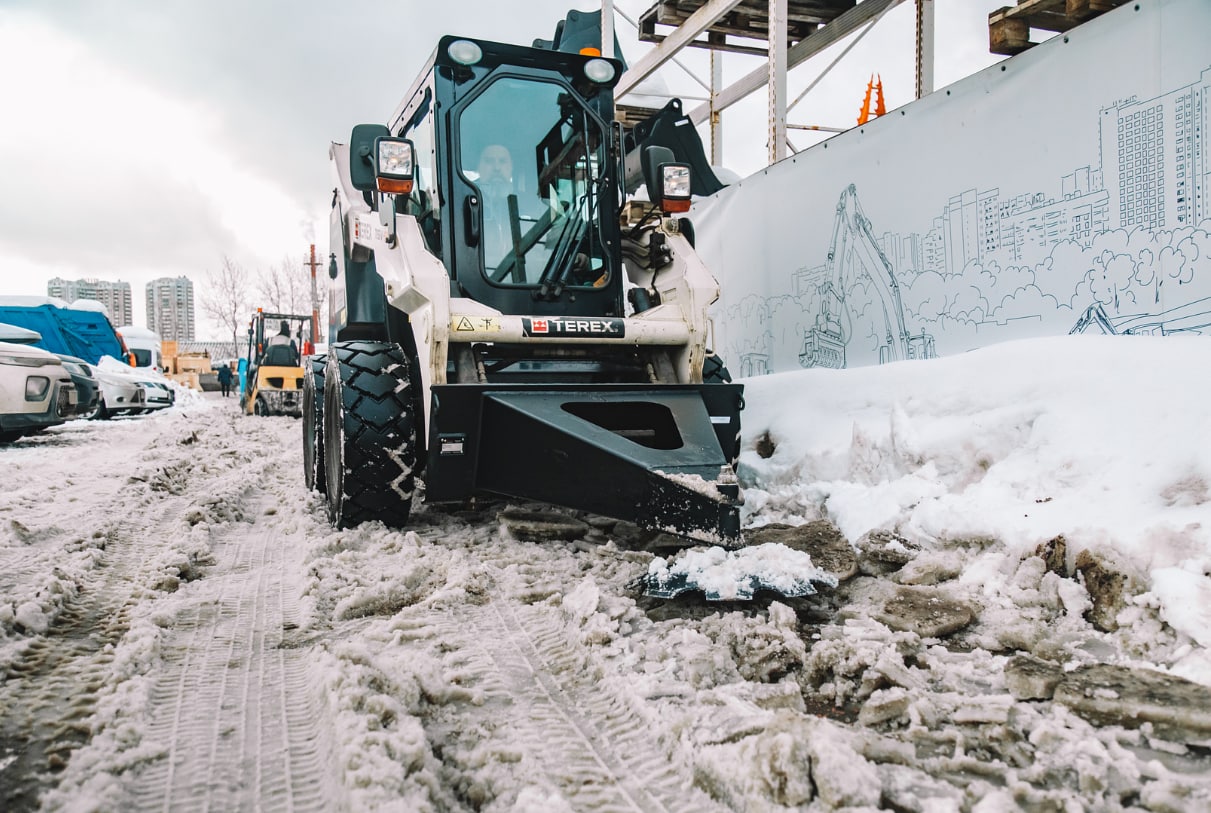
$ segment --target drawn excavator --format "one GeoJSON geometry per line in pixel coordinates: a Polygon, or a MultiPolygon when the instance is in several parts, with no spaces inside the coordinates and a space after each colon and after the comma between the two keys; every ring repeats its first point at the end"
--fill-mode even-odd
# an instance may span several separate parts
{"type": "Polygon", "coordinates": [[[806,331],[799,363],[806,368],[820,367],[839,369],[846,367],[846,347],[852,331],[846,304],[846,292],[857,277],[864,274],[872,281],[882,311],[885,334],[878,349],[880,364],[903,360],[937,358],[933,336],[924,332],[914,336],[907,328],[898,282],[891,264],[875,239],[868,219],[863,212],[858,199],[855,185],[851,184],[842,192],[836,208],[836,217],[826,265],[826,280],[819,288],[821,304],[815,325],[806,331]]]}
{"type": "Polygon", "coordinates": [[[1153,314],[1149,313],[1110,317],[1103,303],[1096,302],[1086,308],[1070,330],[1068,334],[1099,333],[1110,335],[1170,335],[1178,333],[1189,333],[1204,334],[1211,326],[1211,298],[1205,298],[1153,314]]]}

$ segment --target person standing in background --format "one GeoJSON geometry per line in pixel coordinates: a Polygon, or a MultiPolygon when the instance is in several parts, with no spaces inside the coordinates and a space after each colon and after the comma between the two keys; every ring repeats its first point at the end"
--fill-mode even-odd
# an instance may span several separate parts
{"type": "Polygon", "coordinates": [[[232,372],[229,364],[224,363],[217,371],[217,375],[223,397],[229,397],[232,379],[232,372]]]}

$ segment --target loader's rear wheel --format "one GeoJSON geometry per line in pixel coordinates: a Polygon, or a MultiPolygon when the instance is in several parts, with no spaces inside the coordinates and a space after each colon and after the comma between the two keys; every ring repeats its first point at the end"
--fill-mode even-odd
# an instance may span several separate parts
{"type": "Polygon", "coordinates": [[[326,494],[326,484],[323,442],[323,410],[324,376],[326,361],[326,355],[312,357],[303,385],[302,408],[303,453],[305,483],[309,490],[314,490],[322,494],[326,494]]]}
{"type": "Polygon", "coordinates": [[[254,403],[254,413],[255,415],[264,417],[269,415],[269,409],[264,399],[258,396],[254,403]]]}
{"type": "Polygon", "coordinates": [[[324,376],[323,445],[328,513],[336,527],[352,527],[365,521],[378,520],[392,527],[403,527],[408,520],[414,488],[417,453],[417,427],[408,358],[398,344],[365,341],[339,342],[330,347],[324,376]]]}

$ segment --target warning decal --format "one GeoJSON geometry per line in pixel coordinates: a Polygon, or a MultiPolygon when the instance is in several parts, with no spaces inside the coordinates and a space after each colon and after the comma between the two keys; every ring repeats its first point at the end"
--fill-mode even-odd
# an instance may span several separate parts
{"type": "Polygon", "coordinates": [[[584,318],[554,318],[522,317],[523,335],[530,337],[567,338],[607,338],[612,339],[625,338],[625,321],[620,319],[584,318]]]}
{"type": "Polygon", "coordinates": [[[474,316],[451,314],[451,330],[455,332],[494,332],[502,330],[499,317],[474,316]]]}

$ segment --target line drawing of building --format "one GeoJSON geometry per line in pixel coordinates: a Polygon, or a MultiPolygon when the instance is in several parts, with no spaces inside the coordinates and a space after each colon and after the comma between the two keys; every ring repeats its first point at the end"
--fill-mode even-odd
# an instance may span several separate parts
{"type": "Polygon", "coordinates": [[[193,284],[186,276],[173,278],[161,278],[153,280],[146,285],[146,303],[147,327],[160,335],[161,339],[182,342],[190,342],[195,340],[195,312],[193,284]]]}
{"type": "Polygon", "coordinates": [[[132,297],[130,283],[119,281],[114,282],[92,278],[69,280],[56,277],[47,282],[47,296],[57,297],[69,303],[82,299],[100,302],[104,305],[111,323],[116,326],[130,324],[132,316],[132,297]]]}
{"type": "MultiPolygon", "coordinates": [[[[1104,323],[1118,333],[1211,333],[1211,249],[1211,65],[1197,70],[1198,80],[1144,100],[1133,96],[1088,107],[1086,157],[1077,152],[1070,172],[1051,176],[1005,174],[1000,186],[962,188],[943,196],[940,213],[911,212],[926,218],[927,230],[887,228],[882,216],[869,224],[903,294],[905,316],[937,338],[939,354],[1006,338],[1083,330],[1104,323]],[[1089,313],[1104,313],[1106,318],[1095,324],[1089,313]]],[[[761,291],[741,292],[722,306],[727,326],[724,355],[753,361],[741,363],[752,375],[792,369],[793,360],[804,366],[832,366],[837,359],[803,361],[807,350],[791,346],[793,334],[830,335],[833,313],[819,302],[826,253],[818,243],[803,244],[802,234],[827,234],[824,224],[798,224],[787,230],[787,247],[797,247],[788,276],[761,291]]],[[[876,363],[879,303],[868,283],[858,278],[841,294],[853,316],[854,332],[830,350],[844,366],[876,363]]],[[[885,199],[885,178],[870,193],[875,202],[885,199]]]]}

